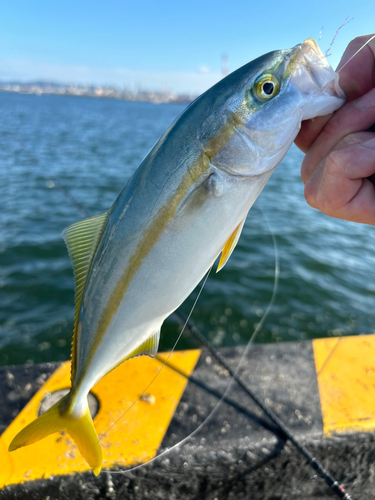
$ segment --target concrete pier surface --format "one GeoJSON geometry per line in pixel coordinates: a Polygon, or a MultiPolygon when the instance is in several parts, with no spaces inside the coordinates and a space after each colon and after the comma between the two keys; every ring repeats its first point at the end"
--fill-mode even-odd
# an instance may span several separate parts
{"type": "MultiPolygon", "coordinates": [[[[69,387],[69,362],[0,368],[0,499],[59,499],[80,500],[115,499],[252,499],[270,500],[335,498],[331,491],[294,447],[280,433],[242,389],[233,380],[224,399],[218,404],[231,379],[227,371],[205,350],[192,350],[161,354],[156,358],[139,357],[128,361],[102,379],[92,390],[92,410],[95,424],[103,450],[103,470],[96,478],[67,435],[56,433],[39,442],[11,453],[7,451],[10,441],[18,431],[37,416],[40,411],[69,387]],[[203,426],[191,437],[183,440],[203,422],[203,426]]],[[[285,423],[291,431],[346,489],[353,499],[375,498],[375,335],[333,338],[297,343],[253,345],[238,369],[238,375],[285,423]]],[[[242,348],[226,348],[219,351],[234,370],[244,353],[242,348]]]]}

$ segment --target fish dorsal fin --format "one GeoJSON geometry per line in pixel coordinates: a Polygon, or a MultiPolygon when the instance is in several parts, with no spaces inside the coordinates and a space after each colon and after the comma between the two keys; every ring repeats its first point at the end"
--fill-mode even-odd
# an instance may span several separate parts
{"type": "Polygon", "coordinates": [[[230,257],[233,251],[236,246],[242,231],[246,218],[236,227],[236,228],[231,235],[227,241],[222,251],[219,263],[216,272],[218,272],[223,268],[230,257]]]}
{"type": "MultiPolygon", "coordinates": [[[[87,279],[93,256],[102,235],[108,219],[108,213],[106,212],[75,223],[68,227],[63,231],[62,235],[67,246],[73,267],[75,279],[75,317],[73,341],[73,346],[75,343],[75,339],[83,293],[87,279]]],[[[72,351],[72,367],[74,364],[74,348],[72,351]]]]}
{"type": "Polygon", "coordinates": [[[155,357],[157,353],[159,343],[160,335],[160,328],[155,332],[151,336],[126,357],[126,359],[130,359],[130,358],[142,355],[147,355],[151,357],[155,357]]]}

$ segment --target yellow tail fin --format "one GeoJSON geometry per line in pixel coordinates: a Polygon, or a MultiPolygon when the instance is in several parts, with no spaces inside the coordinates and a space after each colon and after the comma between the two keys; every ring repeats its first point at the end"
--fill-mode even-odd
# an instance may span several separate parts
{"type": "Polygon", "coordinates": [[[80,452],[93,470],[94,474],[98,475],[101,469],[102,459],[102,453],[101,449],[88,406],[88,404],[83,415],[79,417],[74,417],[69,411],[68,399],[70,395],[68,394],[38,418],[32,422],[16,435],[9,447],[9,451],[13,451],[21,447],[31,444],[44,438],[50,434],[60,431],[66,431],[72,437],[80,452]]]}

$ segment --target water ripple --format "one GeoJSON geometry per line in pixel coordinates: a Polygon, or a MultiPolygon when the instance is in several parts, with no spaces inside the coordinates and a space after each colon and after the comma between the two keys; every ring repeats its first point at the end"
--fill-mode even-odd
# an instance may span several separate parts
{"type": "MultiPolygon", "coordinates": [[[[53,96],[28,96],[0,93],[2,116],[0,122],[0,161],[2,176],[0,194],[0,364],[62,360],[69,356],[74,309],[73,277],[69,259],[60,233],[67,226],[83,217],[47,179],[54,176],[93,215],[109,208],[130,176],[158,138],[182,110],[181,106],[53,96]]],[[[223,271],[210,277],[192,318],[216,346],[244,343],[266,308],[273,289],[274,253],[272,239],[263,215],[267,217],[277,240],[281,269],[279,290],[274,307],[259,336],[259,341],[276,342],[342,334],[370,333],[374,331],[375,277],[375,228],[331,219],[305,204],[299,171],[302,155],[294,146],[274,174],[251,212],[236,250],[223,271]]],[[[161,349],[173,345],[178,326],[171,317],[162,330],[161,349]]],[[[181,308],[187,313],[196,295],[194,292],[181,308]]],[[[187,336],[182,339],[181,348],[197,345],[187,336]]]]}

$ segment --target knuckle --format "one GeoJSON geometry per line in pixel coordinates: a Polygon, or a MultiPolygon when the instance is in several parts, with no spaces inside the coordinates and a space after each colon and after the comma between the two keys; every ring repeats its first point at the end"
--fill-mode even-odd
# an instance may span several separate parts
{"type": "Polygon", "coordinates": [[[335,150],[330,152],[325,161],[324,169],[326,174],[326,175],[335,177],[341,174],[343,170],[344,167],[341,153],[339,150],[335,150]]]}
{"type": "Polygon", "coordinates": [[[337,208],[334,204],[332,197],[327,194],[329,193],[325,193],[322,190],[318,192],[316,199],[317,208],[326,215],[330,216],[334,216],[337,208]]]}
{"type": "Polygon", "coordinates": [[[358,133],[349,133],[349,134],[342,138],[337,144],[335,148],[336,149],[338,150],[351,145],[356,144],[361,141],[360,140],[359,136],[358,138],[358,133]]]}
{"type": "Polygon", "coordinates": [[[346,51],[353,53],[365,43],[368,41],[369,37],[373,36],[371,35],[361,35],[351,40],[347,47],[346,51]]]}
{"type": "Polygon", "coordinates": [[[312,207],[319,210],[327,215],[334,215],[335,211],[335,207],[330,196],[329,197],[320,184],[318,185],[312,182],[307,182],[304,189],[304,195],[307,203],[312,207]]]}
{"type": "Polygon", "coordinates": [[[324,163],[324,179],[316,195],[316,203],[319,209],[325,214],[333,217],[337,209],[335,197],[331,191],[327,186],[333,186],[336,184],[338,177],[342,176],[344,167],[340,151],[336,150],[329,154],[324,163]]]}
{"type": "Polygon", "coordinates": [[[344,119],[341,117],[341,113],[337,113],[337,114],[327,122],[322,132],[329,140],[332,140],[332,138],[336,138],[337,135],[339,135],[343,127],[344,123],[343,124],[344,119]]]}
{"type": "Polygon", "coordinates": [[[303,184],[306,184],[308,180],[310,175],[310,171],[313,170],[311,165],[309,161],[308,154],[306,154],[306,155],[302,162],[301,169],[301,177],[303,184]]]}
{"type": "Polygon", "coordinates": [[[304,189],[304,194],[306,201],[311,207],[316,208],[320,208],[317,206],[316,195],[316,191],[315,187],[311,182],[307,182],[304,189]]]}
{"type": "Polygon", "coordinates": [[[367,42],[373,35],[374,34],[369,34],[371,35],[361,35],[355,38],[351,41],[349,45],[352,43],[354,44],[352,45],[358,46],[356,45],[362,46],[362,44],[367,42]]]}
{"type": "Polygon", "coordinates": [[[338,204],[336,197],[336,193],[330,189],[328,189],[321,187],[318,192],[316,198],[316,202],[318,209],[326,215],[330,216],[335,217],[337,213],[337,211],[340,207],[338,204]]]}
{"type": "MultiPolygon", "coordinates": [[[[367,134],[365,133],[361,132],[359,133],[351,133],[344,137],[337,145],[336,149],[343,149],[344,147],[351,146],[358,144],[362,140],[363,134],[367,134]]],[[[367,135],[365,136],[367,139],[367,135]]]]}
{"type": "Polygon", "coordinates": [[[318,209],[326,215],[333,216],[335,211],[335,208],[332,203],[330,198],[320,195],[319,197],[318,204],[318,209]]]}

